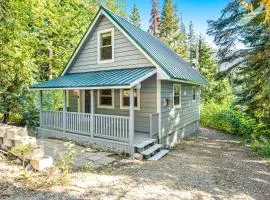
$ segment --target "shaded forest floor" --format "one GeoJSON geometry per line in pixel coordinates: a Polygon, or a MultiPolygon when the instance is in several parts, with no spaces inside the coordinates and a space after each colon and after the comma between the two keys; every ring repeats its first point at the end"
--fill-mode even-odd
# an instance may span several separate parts
{"type": "Polygon", "coordinates": [[[27,187],[21,182],[16,181],[15,177],[19,172],[14,168],[7,173],[4,169],[11,166],[0,160],[0,199],[111,199],[204,199],[270,199],[270,162],[258,156],[231,135],[226,134],[213,130],[202,128],[200,134],[195,138],[191,138],[183,142],[172,150],[167,156],[159,161],[153,162],[148,162],[124,160],[120,161],[116,167],[104,169],[96,173],[84,172],[75,172],[70,175],[72,183],[70,185],[46,187],[37,188],[27,187]]]}

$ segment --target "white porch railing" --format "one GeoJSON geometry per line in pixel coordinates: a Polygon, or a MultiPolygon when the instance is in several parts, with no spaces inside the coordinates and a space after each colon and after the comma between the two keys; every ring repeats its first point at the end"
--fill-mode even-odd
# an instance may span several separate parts
{"type": "Polygon", "coordinates": [[[154,114],[151,113],[150,116],[150,137],[152,137],[154,135],[158,134],[158,127],[159,115],[158,113],[154,114]]]}
{"type": "Polygon", "coordinates": [[[94,114],[94,136],[96,136],[111,139],[119,139],[124,141],[128,141],[129,137],[129,117],[119,116],[110,115],[94,114]]]}
{"type": "Polygon", "coordinates": [[[63,116],[63,111],[53,111],[41,110],[41,116],[40,127],[44,128],[60,130],[67,132],[76,133],[96,137],[107,139],[111,139],[119,141],[128,142],[129,140],[129,117],[123,116],[108,115],[98,114],[93,114],[94,119],[93,120],[93,133],[91,127],[91,119],[92,115],[88,113],[66,112],[65,118],[63,116]],[[64,127],[63,119],[67,119],[66,120],[65,127],[64,131],[64,127]]]}
{"type": "Polygon", "coordinates": [[[41,119],[41,123],[42,127],[46,128],[63,129],[63,112],[61,111],[53,111],[43,110],[42,112],[41,119]]]}
{"type": "Polygon", "coordinates": [[[66,129],[64,129],[68,132],[71,132],[85,134],[90,135],[91,133],[91,114],[87,113],[68,112],[67,112],[66,113],[66,129]]]}

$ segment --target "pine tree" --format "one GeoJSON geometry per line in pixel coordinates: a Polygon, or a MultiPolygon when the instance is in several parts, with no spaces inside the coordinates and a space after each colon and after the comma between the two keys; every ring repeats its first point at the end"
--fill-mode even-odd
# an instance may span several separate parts
{"type": "Polygon", "coordinates": [[[182,13],[180,13],[180,30],[185,36],[186,34],[186,29],[185,25],[183,21],[182,13]]]}
{"type": "Polygon", "coordinates": [[[177,15],[176,14],[175,6],[173,4],[172,0],[165,0],[161,14],[160,29],[159,34],[159,38],[164,41],[170,45],[173,43],[175,35],[178,33],[179,27],[179,19],[177,15]]]}
{"type": "Polygon", "coordinates": [[[173,48],[181,57],[186,58],[186,49],[185,40],[186,40],[185,36],[181,31],[180,25],[179,22],[179,18],[177,14],[175,13],[177,12],[176,5],[173,5],[173,1],[171,0],[165,0],[162,11],[161,16],[160,27],[158,37],[163,41],[173,48]]]}
{"type": "Polygon", "coordinates": [[[160,21],[159,17],[158,4],[158,0],[152,0],[152,7],[151,14],[150,25],[148,31],[148,32],[154,36],[157,36],[158,34],[160,21]]]}
{"type": "Polygon", "coordinates": [[[188,27],[189,29],[187,36],[188,50],[188,58],[189,62],[191,65],[195,65],[196,53],[195,40],[195,36],[193,26],[193,24],[191,20],[188,27]]]}
{"type": "Polygon", "coordinates": [[[227,69],[219,73],[219,77],[223,77],[229,75],[235,75],[237,88],[236,93],[237,97],[236,102],[241,110],[249,114],[257,117],[264,121],[266,124],[270,124],[270,54],[270,28],[269,24],[264,23],[264,13],[261,13],[243,24],[243,19],[248,15],[249,11],[241,4],[239,0],[234,0],[228,4],[226,8],[222,12],[221,17],[215,21],[209,21],[209,27],[208,34],[214,36],[215,42],[219,46],[219,50],[217,54],[222,64],[226,64],[228,65],[227,69]],[[238,49],[234,48],[237,43],[243,43],[246,48],[238,49]]]}
{"type": "Polygon", "coordinates": [[[131,12],[129,18],[130,16],[130,19],[131,23],[132,23],[136,26],[140,28],[141,24],[141,20],[138,8],[136,4],[134,4],[134,5],[131,12]]]}
{"type": "Polygon", "coordinates": [[[214,57],[214,52],[212,48],[208,46],[202,37],[203,36],[199,36],[196,47],[196,68],[200,74],[208,80],[209,84],[207,85],[203,88],[202,97],[203,102],[212,102],[221,103],[231,99],[232,97],[231,93],[232,95],[231,87],[230,87],[228,79],[220,80],[216,80],[214,75],[220,71],[220,67],[217,60],[214,57]]]}

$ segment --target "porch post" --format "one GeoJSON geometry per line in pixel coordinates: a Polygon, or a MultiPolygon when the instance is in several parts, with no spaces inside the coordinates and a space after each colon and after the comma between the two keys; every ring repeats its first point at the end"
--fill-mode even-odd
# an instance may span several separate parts
{"type": "Polygon", "coordinates": [[[90,104],[91,106],[91,120],[90,127],[91,133],[91,137],[93,140],[94,132],[94,124],[95,126],[94,121],[95,106],[94,98],[95,100],[94,95],[94,91],[92,88],[91,92],[91,96],[90,94],[91,100],[90,104]]]}
{"type": "Polygon", "coordinates": [[[63,98],[64,96],[63,101],[63,105],[64,103],[63,110],[63,133],[65,133],[66,129],[66,119],[67,105],[67,92],[65,89],[63,92],[63,98]]]}
{"type": "Polygon", "coordinates": [[[132,87],[130,90],[130,107],[129,116],[130,114],[129,119],[129,134],[130,150],[130,154],[132,155],[134,152],[133,144],[134,138],[134,90],[132,87]]]}
{"type": "Polygon", "coordinates": [[[43,112],[42,114],[43,108],[43,91],[41,90],[39,91],[40,95],[40,127],[42,127],[42,116],[43,112]]]}

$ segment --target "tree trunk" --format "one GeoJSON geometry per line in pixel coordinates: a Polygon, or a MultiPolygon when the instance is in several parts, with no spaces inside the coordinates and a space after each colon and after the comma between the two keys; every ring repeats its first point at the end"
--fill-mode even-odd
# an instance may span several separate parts
{"type": "Polygon", "coordinates": [[[47,76],[50,81],[52,78],[52,63],[53,53],[53,49],[52,48],[48,48],[48,55],[49,59],[48,66],[47,76]]]}
{"type": "Polygon", "coordinates": [[[10,107],[8,102],[6,100],[4,103],[4,116],[3,123],[6,124],[8,123],[9,119],[10,107]]]}

